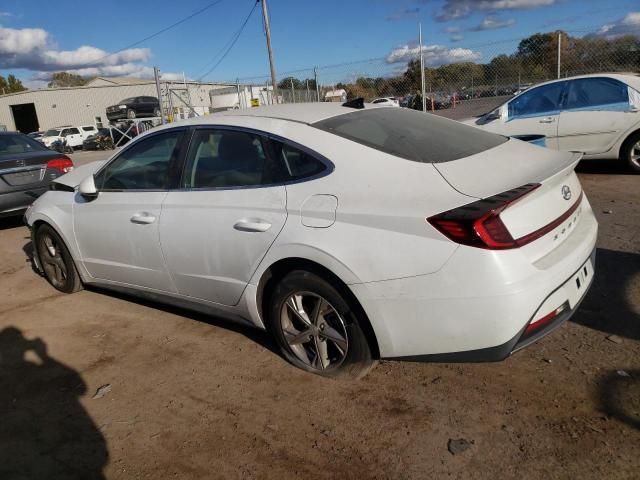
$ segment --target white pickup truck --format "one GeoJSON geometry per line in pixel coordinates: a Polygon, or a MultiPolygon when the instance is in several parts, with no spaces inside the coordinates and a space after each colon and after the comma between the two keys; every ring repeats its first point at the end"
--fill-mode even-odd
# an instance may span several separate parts
{"type": "Polygon", "coordinates": [[[73,148],[80,148],[87,137],[96,133],[97,133],[97,128],[93,125],[77,126],[79,127],[68,126],[56,127],[46,131],[43,136],[39,139],[46,147],[50,147],[52,143],[58,140],[66,140],[67,144],[68,145],[73,148]]]}

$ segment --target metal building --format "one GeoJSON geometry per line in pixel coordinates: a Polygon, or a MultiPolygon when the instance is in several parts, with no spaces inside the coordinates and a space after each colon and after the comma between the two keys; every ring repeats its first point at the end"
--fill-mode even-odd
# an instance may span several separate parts
{"type": "MultiPolygon", "coordinates": [[[[0,130],[16,130],[26,133],[66,125],[95,125],[99,127],[108,124],[105,107],[116,104],[127,97],[144,96],[157,96],[155,81],[129,78],[107,78],[99,77],[80,87],[52,88],[19,92],[0,96],[0,130]]],[[[161,98],[164,114],[174,120],[211,113],[210,91],[229,86],[209,83],[181,82],[163,82],[161,84],[161,98]]]]}

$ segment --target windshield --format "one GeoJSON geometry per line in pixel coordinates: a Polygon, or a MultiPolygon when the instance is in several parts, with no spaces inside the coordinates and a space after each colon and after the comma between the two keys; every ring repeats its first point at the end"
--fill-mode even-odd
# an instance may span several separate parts
{"type": "Polygon", "coordinates": [[[333,117],[313,124],[313,126],[378,150],[409,160],[425,163],[438,163],[452,161],[488,150],[508,141],[508,138],[481,130],[458,122],[442,118],[433,114],[398,108],[371,108],[333,117]]]}
{"type": "Polygon", "coordinates": [[[47,149],[38,142],[22,134],[4,134],[0,136],[0,156],[33,152],[40,151],[46,151],[47,149]]]}
{"type": "Polygon", "coordinates": [[[62,130],[56,129],[50,129],[45,132],[43,136],[59,136],[61,131],[62,130]]]}

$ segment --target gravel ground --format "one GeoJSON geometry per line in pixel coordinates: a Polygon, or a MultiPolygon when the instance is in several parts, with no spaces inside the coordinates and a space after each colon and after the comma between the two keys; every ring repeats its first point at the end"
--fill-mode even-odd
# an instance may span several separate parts
{"type": "Polygon", "coordinates": [[[580,176],[600,223],[596,279],[592,289],[573,319],[548,337],[503,362],[490,364],[432,364],[383,362],[361,381],[350,383],[322,379],[288,366],[265,334],[209,317],[96,290],[66,295],[57,292],[32,271],[26,255],[31,248],[27,229],[14,220],[0,222],[0,365],[0,479],[36,478],[183,479],[358,478],[402,479],[437,478],[571,478],[607,479],[638,478],[640,470],[640,179],[608,162],[580,166],[580,176]]]}

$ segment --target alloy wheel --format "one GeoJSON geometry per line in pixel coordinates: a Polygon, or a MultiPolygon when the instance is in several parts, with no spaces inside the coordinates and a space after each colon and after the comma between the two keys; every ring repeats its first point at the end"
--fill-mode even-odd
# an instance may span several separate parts
{"type": "Polygon", "coordinates": [[[635,167],[640,169],[640,141],[639,141],[634,144],[630,150],[629,156],[629,160],[635,167]]]}
{"type": "Polygon", "coordinates": [[[281,308],[280,317],[281,326],[284,338],[291,352],[308,367],[318,370],[324,370],[336,368],[341,365],[347,354],[349,346],[348,336],[344,320],[332,305],[325,299],[319,295],[309,292],[296,292],[288,297],[281,308]]]}
{"type": "Polygon", "coordinates": [[[41,238],[40,259],[47,276],[55,288],[63,288],[66,282],[68,274],[66,265],[62,257],[62,251],[55,238],[48,234],[46,234],[41,238]]]}

